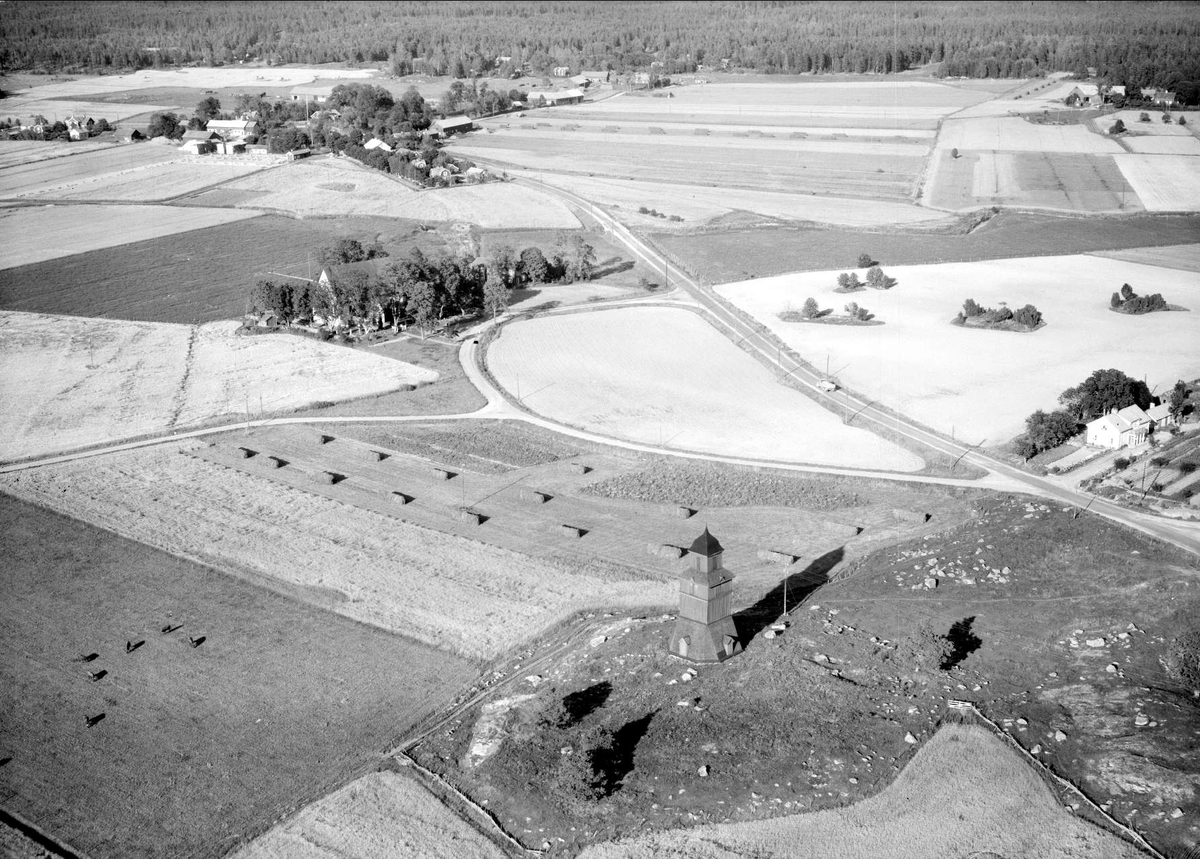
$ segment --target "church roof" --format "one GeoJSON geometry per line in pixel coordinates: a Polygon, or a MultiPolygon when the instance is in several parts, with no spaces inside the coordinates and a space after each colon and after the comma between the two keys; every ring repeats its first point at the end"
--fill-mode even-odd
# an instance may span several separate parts
{"type": "Polygon", "coordinates": [[[710,557],[719,553],[723,552],[723,548],[715,537],[711,535],[706,526],[703,533],[697,537],[690,547],[689,551],[706,557],[710,557]]]}

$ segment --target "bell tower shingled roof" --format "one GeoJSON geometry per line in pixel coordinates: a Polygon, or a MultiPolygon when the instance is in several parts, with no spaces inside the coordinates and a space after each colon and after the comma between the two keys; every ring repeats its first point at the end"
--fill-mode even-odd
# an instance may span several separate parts
{"type": "Polygon", "coordinates": [[[692,544],[689,549],[690,552],[706,557],[711,557],[719,553],[723,552],[723,548],[715,537],[710,534],[709,530],[705,527],[704,531],[692,544]]]}

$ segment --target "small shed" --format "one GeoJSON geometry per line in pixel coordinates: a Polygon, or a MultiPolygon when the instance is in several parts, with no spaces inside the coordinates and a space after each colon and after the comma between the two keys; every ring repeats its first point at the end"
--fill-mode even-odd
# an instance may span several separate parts
{"type": "Polygon", "coordinates": [[[378,138],[373,138],[365,144],[363,148],[369,151],[372,150],[379,149],[387,153],[393,152],[393,147],[378,138]]]}
{"type": "Polygon", "coordinates": [[[311,156],[311,150],[306,147],[289,151],[286,155],[287,161],[294,161],[311,156]]]}

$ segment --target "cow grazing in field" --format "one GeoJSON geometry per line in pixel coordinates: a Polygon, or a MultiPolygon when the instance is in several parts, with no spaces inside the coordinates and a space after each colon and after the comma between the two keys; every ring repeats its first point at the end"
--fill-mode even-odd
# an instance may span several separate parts
{"type": "Polygon", "coordinates": [[[101,713],[95,716],[87,716],[85,713],[85,720],[87,728],[93,727],[105,718],[105,713],[101,713]]]}
{"type": "Polygon", "coordinates": [[[95,682],[101,679],[107,675],[107,670],[102,669],[94,672],[88,671],[88,675],[93,682],[95,682]]]}
{"type": "Polygon", "coordinates": [[[193,648],[197,648],[206,641],[206,636],[193,637],[189,636],[189,642],[193,648]]]}
{"type": "Polygon", "coordinates": [[[98,653],[93,652],[88,654],[81,654],[77,657],[76,661],[85,663],[89,663],[93,661],[99,657],[98,653]]]}
{"type": "Polygon", "coordinates": [[[135,642],[127,641],[126,646],[126,653],[131,653],[139,648],[145,644],[145,640],[139,640],[135,642]]]}
{"type": "Polygon", "coordinates": [[[169,623],[161,628],[161,632],[164,634],[168,634],[181,628],[183,624],[173,625],[169,624],[169,623]]]}

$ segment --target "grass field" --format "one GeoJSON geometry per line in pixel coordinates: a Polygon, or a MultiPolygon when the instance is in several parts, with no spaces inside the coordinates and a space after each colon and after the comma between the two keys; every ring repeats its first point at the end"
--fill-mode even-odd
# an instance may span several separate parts
{"type": "Polygon", "coordinates": [[[410,779],[392,772],[385,771],[370,774],[321,799],[232,855],[231,859],[385,859],[401,855],[410,859],[504,859],[507,854],[481,836],[422,787],[410,779]]]}
{"type": "Polygon", "coordinates": [[[1148,265],[1154,265],[1186,271],[1200,272],[1200,244],[1185,244],[1181,245],[1153,248],[1142,248],[1114,251],[1097,252],[1093,255],[1148,265]]]}
{"type": "Polygon", "coordinates": [[[1002,206],[1087,213],[1124,213],[1144,210],[1138,197],[1117,165],[1118,159],[1108,155],[1024,151],[1006,152],[986,150],[961,152],[958,158],[953,157],[949,149],[935,150],[923,194],[923,201],[931,207],[954,210],[973,210],[988,206],[1002,206]]]}
{"type": "Polygon", "coordinates": [[[425,384],[438,378],[433,372],[365,352],[286,334],[238,337],[232,322],[192,326],[126,322],[0,312],[0,363],[3,398],[7,406],[0,421],[0,458],[13,459],[62,451],[183,427],[223,415],[234,421],[249,409],[266,412],[288,411],[317,402],[341,400],[396,390],[404,384],[425,384]]]}
{"type": "Polygon", "coordinates": [[[1020,117],[987,117],[966,119],[952,118],[943,123],[937,142],[937,149],[1012,151],[1051,153],[1120,154],[1124,151],[1115,140],[1094,132],[1084,125],[1053,125],[1034,123],[1020,117]]]}
{"type": "Polygon", "coordinates": [[[1087,256],[1058,257],[884,268],[899,284],[887,292],[868,291],[855,298],[888,324],[882,327],[804,326],[781,321],[776,314],[800,307],[810,295],[825,307],[844,298],[834,293],[837,271],[791,275],[720,286],[718,292],[758,319],[810,362],[827,356],[842,384],[928,425],[976,443],[998,444],[1021,432],[1025,417],[1037,409],[1052,409],[1060,392],[1103,367],[1117,367],[1163,391],[1178,379],[1200,376],[1200,354],[1190,345],[1200,341],[1200,316],[1196,313],[1162,313],[1130,318],[1109,312],[1109,296],[1125,282],[1140,292],[1162,292],[1170,302],[1200,309],[1200,286],[1192,273],[1087,256]],[[949,324],[968,297],[992,307],[1006,301],[1013,309],[1032,302],[1044,313],[1047,326],[1029,335],[966,329],[949,324]]]}
{"type": "Polygon", "coordinates": [[[393,739],[426,714],[448,703],[474,674],[464,661],[280,596],[211,569],[0,494],[0,541],[8,558],[1,573],[5,598],[0,606],[0,670],[6,690],[5,717],[0,720],[0,749],[7,760],[0,778],[0,803],[89,856],[219,856],[248,833],[261,831],[282,815],[370,768],[393,739]],[[89,730],[84,717],[104,713],[104,719],[89,730]],[[124,652],[129,640],[146,642],[132,653],[124,652]],[[88,672],[106,671],[101,680],[89,683],[88,672]],[[159,633],[165,624],[182,626],[169,635],[159,633]],[[200,647],[189,647],[189,636],[205,638],[200,647]],[[91,653],[99,657],[84,665],[77,656],[91,653]]]}
{"type": "Polygon", "coordinates": [[[217,184],[230,181],[262,170],[264,165],[244,158],[225,158],[188,156],[181,160],[140,166],[129,169],[84,178],[74,177],[57,185],[43,185],[35,192],[24,192],[21,197],[58,200],[151,202],[167,200],[217,184]]]}
{"type": "MultiPolygon", "coordinates": [[[[301,221],[277,215],[264,215],[249,220],[153,238],[0,272],[0,308],[19,311],[104,317],[157,322],[200,323],[239,317],[246,312],[250,290],[259,279],[280,279],[281,275],[314,278],[320,273],[319,249],[351,236],[368,245],[377,241],[394,256],[407,255],[415,246],[432,256],[448,246],[446,237],[437,231],[421,232],[413,222],[380,218],[317,218],[301,221]]],[[[0,217],[26,219],[52,216],[59,225],[71,211],[75,220],[101,210],[90,207],[0,212],[0,217]]],[[[174,218],[185,223],[190,209],[158,207],[160,233],[174,218]]],[[[107,245],[116,240],[115,235],[92,226],[80,228],[81,235],[94,234],[107,245]]],[[[217,209],[232,220],[256,213],[217,209]]],[[[121,206],[115,217],[143,210],[121,206]]],[[[7,253],[20,254],[24,248],[6,248],[7,253]]],[[[38,245],[29,251],[43,252],[38,245]]]]}
{"type": "MultiPolygon", "coordinates": [[[[160,549],[263,583],[354,620],[477,659],[490,659],[511,649],[579,610],[591,607],[669,605],[675,588],[656,576],[619,576],[598,563],[536,558],[405,521],[306,490],[312,479],[299,479],[295,488],[272,478],[265,464],[250,462],[256,473],[183,454],[169,447],[24,472],[3,478],[3,490],[160,549]]],[[[395,509],[387,494],[398,484],[378,476],[372,481],[367,464],[349,485],[370,485],[382,509],[395,509]]],[[[277,441],[271,449],[297,465],[313,446],[291,447],[277,441]]],[[[430,477],[406,482],[403,488],[428,504],[422,487],[435,481],[430,477]]],[[[451,519],[463,479],[452,488],[441,519],[451,519]]],[[[545,545],[547,538],[540,532],[530,535],[545,545]]],[[[345,462],[335,466],[350,474],[345,462]]]]}
{"type": "Polygon", "coordinates": [[[687,857],[719,859],[744,854],[787,855],[800,843],[806,853],[834,859],[870,859],[884,855],[955,859],[966,856],[1036,856],[1048,859],[1070,859],[1081,856],[1137,859],[1143,853],[1117,838],[1073,816],[1062,807],[1025,761],[982,727],[946,725],[925,744],[892,785],[876,796],[847,808],[749,823],[721,824],[671,832],[588,848],[580,859],[617,859],[621,857],[687,857]]]}
{"type": "Polygon", "coordinates": [[[1122,139],[1123,144],[1135,153],[1144,154],[1188,155],[1200,155],[1200,139],[1193,136],[1148,136],[1126,137],[1122,139]]]}
{"type": "Polygon", "coordinates": [[[625,223],[648,229],[664,221],[637,211],[640,207],[653,208],[665,214],[680,216],[687,226],[703,223],[735,211],[751,212],[773,218],[795,221],[810,221],[857,227],[884,224],[905,224],[936,221],[944,217],[939,213],[901,201],[867,200],[844,197],[724,188],[714,193],[712,186],[684,183],[608,179],[603,177],[545,174],[533,171],[524,171],[529,175],[549,184],[569,189],[592,201],[611,208],[611,213],[625,223]]]}
{"type": "MultiPolygon", "coordinates": [[[[7,198],[27,197],[72,182],[79,182],[111,174],[116,174],[182,160],[184,153],[174,147],[142,143],[99,148],[85,144],[74,147],[65,155],[57,147],[46,151],[56,156],[34,161],[25,160],[10,165],[6,164],[0,171],[0,197],[7,198]]],[[[22,147],[22,158],[26,158],[22,147]]]]}
{"type": "Polygon", "coordinates": [[[1200,211],[1200,158],[1181,155],[1142,155],[1126,154],[1115,157],[1118,166],[1145,206],[1148,211],[1200,211]]]}
{"type": "Polygon", "coordinates": [[[234,203],[240,207],[278,210],[304,217],[325,216],[331,213],[402,218],[420,221],[464,221],[484,228],[579,229],[579,221],[561,201],[523,186],[496,183],[417,192],[377,171],[344,161],[319,159],[299,162],[231,183],[217,193],[239,192],[248,195],[234,203]]]}
{"type": "MultiPolygon", "coordinates": [[[[207,208],[176,208],[161,206],[116,206],[78,207],[46,206],[35,208],[13,208],[0,210],[0,228],[5,240],[0,252],[0,269],[12,269],[107,248],[118,247],[254,218],[259,213],[207,208]]],[[[11,307],[16,297],[9,288],[20,291],[20,287],[7,282],[8,277],[0,274],[0,307],[11,307]]],[[[73,283],[69,287],[78,301],[89,301],[91,296],[79,295],[81,284],[73,283]]],[[[50,285],[39,280],[26,287],[39,293],[50,285]]]]}
{"type": "Polygon", "coordinates": [[[1163,111],[1159,109],[1136,109],[1119,111],[1094,119],[1091,124],[1096,131],[1105,134],[1118,118],[1125,124],[1128,132],[1119,139],[1126,142],[1144,136],[1195,137],[1194,127],[1200,123],[1200,111],[1171,111],[1171,123],[1162,123],[1161,118],[1163,111]],[[1149,115],[1150,122],[1139,121],[1143,111],[1149,115]],[[1177,123],[1180,117],[1184,118],[1186,124],[1181,126],[1177,123]]]}
{"type": "Polygon", "coordinates": [[[919,458],[865,431],[844,427],[839,419],[806,397],[777,383],[766,369],[742,353],[700,317],[685,311],[662,308],[637,308],[547,317],[510,324],[488,349],[488,366],[502,385],[538,414],[600,433],[647,444],[753,458],[909,471],[923,467],[919,458]]]}
{"type": "Polygon", "coordinates": [[[112,148],[121,144],[90,141],[44,141],[0,140],[0,171],[19,166],[89,152],[112,148]]]}
{"type": "Polygon", "coordinates": [[[1120,218],[1068,217],[1002,211],[983,225],[966,234],[906,232],[900,229],[884,232],[849,229],[765,229],[704,232],[688,235],[655,234],[654,240],[694,274],[712,284],[793,272],[855,267],[860,253],[868,253],[885,266],[968,261],[1035,255],[1056,255],[1144,247],[1150,255],[1154,246],[1192,243],[1200,230],[1200,218],[1193,216],[1140,215],[1120,218]]]}

